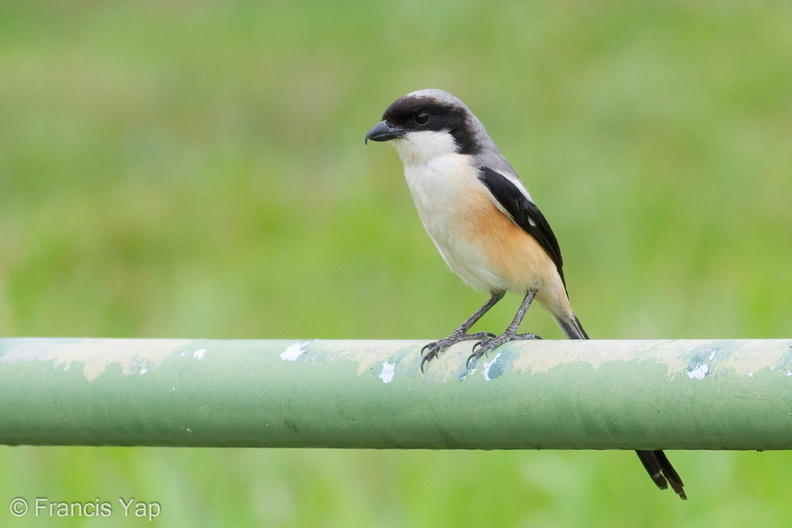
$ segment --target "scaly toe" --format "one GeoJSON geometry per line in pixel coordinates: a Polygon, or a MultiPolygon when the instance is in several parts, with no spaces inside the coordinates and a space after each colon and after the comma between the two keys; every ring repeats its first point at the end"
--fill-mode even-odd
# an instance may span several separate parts
{"type": "Polygon", "coordinates": [[[516,340],[543,340],[541,339],[543,338],[538,335],[531,333],[524,333],[522,334],[518,334],[516,335],[511,339],[516,340]]]}
{"type": "Polygon", "coordinates": [[[455,333],[438,341],[428,343],[421,350],[422,359],[420,367],[422,373],[426,363],[438,357],[441,353],[455,344],[462,341],[473,340],[484,340],[489,337],[496,337],[488,332],[480,332],[472,334],[455,333]]]}
{"type": "Polygon", "coordinates": [[[474,347],[473,352],[467,359],[465,365],[467,370],[470,370],[470,365],[472,360],[477,360],[488,353],[490,351],[495,349],[506,341],[498,343],[497,342],[493,344],[493,341],[499,341],[497,337],[485,341],[481,341],[477,343],[474,347]]]}
{"type": "Polygon", "coordinates": [[[429,356],[433,357],[436,356],[436,349],[438,342],[432,342],[423,346],[420,352],[421,356],[425,359],[429,356]]]}
{"type": "Polygon", "coordinates": [[[495,349],[511,339],[505,338],[504,340],[504,336],[495,336],[488,339],[484,339],[477,342],[472,349],[472,353],[469,357],[466,364],[467,367],[472,359],[478,359],[490,351],[495,349]]]}

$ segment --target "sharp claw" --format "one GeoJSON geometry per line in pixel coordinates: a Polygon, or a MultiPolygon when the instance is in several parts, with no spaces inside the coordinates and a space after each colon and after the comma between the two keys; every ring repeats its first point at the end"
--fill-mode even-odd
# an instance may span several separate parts
{"type": "MultiPolygon", "coordinates": [[[[460,333],[456,332],[455,333],[441,340],[424,345],[420,351],[422,358],[420,369],[422,373],[424,372],[425,364],[440,356],[439,354],[457,343],[462,341],[478,339],[478,341],[474,344],[472,349],[474,353],[468,360],[466,364],[468,366],[472,358],[478,359],[485,352],[476,352],[481,346],[485,345],[492,339],[498,336],[490,332],[481,332],[473,334],[460,333]]],[[[488,347],[487,351],[492,348],[488,347]]]]}
{"type": "Polygon", "coordinates": [[[490,332],[486,332],[485,334],[488,338],[487,340],[483,339],[480,340],[475,343],[472,348],[472,351],[475,351],[478,347],[482,346],[488,342],[488,340],[497,337],[497,335],[490,332]]]}
{"type": "Polygon", "coordinates": [[[486,343],[480,341],[475,344],[472,350],[473,353],[469,356],[466,362],[466,367],[469,371],[470,367],[470,361],[474,359],[477,360],[487,353],[490,350],[483,350],[482,347],[484,347],[486,343]]]}
{"type": "Polygon", "coordinates": [[[420,366],[421,373],[423,373],[425,364],[438,356],[439,352],[438,342],[433,342],[424,346],[421,351],[422,359],[420,366]]]}
{"type": "Polygon", "coordinates": [[[470,362],[475,360],[476,362],[480,357],[481,356],[473,352],[467,359],[465,364],[466,370],[470,370],[471,369],[470,364],[470,362]]]}

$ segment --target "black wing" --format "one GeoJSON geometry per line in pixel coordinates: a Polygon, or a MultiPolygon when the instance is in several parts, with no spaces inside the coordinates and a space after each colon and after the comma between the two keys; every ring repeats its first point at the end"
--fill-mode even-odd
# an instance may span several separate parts
{"type": "Polygon", "coordinates": [[[513,221],[539,242],[555,264],[563,282],[564,279],[562,269],[563,263],[559,245],[555,236],[547,221],[536,205],[527,197],[507,178],[500,173],[488,167],[482,167],[480,171],[479,178],[485,185],[501,206],[511,217],[513,221]]]}

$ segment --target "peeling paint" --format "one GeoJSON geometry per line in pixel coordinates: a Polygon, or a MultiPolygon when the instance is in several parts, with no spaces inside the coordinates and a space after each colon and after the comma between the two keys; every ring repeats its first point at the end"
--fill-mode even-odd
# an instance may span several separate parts
{"type": "Polygon", "coordinates": [[[706,345],[697,349],[690,350],[688,353],[694,353],[689,365],[686,370],[687,376],[691,379],[703,380],[705,378],[713,374],[711,367],[717,351],[716,349],[710,350],[710,346],[706,345]]]}
{"type": "Polygon", "coordinates": [[[295,361],[306,352],[305,348],[309,343],[309,341],[303,341],[301,342],[295,342],[290,345],[280,354],[280,358],[285,361],[295,361]]]}
{"type": "Polygon", "coordinates": [[[490,374],[492,367],[496,364],[498,360],[502,355],[502,353],[498,353],[495,358],[490,361],[483,364],[483,375],[486,381],[490,381],[498,377],[502,374],[503,370],[497,368],[492,371],[493,375],[491,378],[490,374]]]}
{"type": "Polygon", "coordinates": [[[672,380],[684,374],[692,379],[699,379],[734,375],[748,377],[762,369],[769,369],[771,365],[779,365],[792,372],[792,354],[787,343],[780,343],[776,340],[665,340],[659,341],[643,340],[602,340],[554,342],[517,342],[504,345],[505,352],[509,353],[511,349],[519,349],[519,354],[510,354],[509,369],[534,374],[546,373],[553,369],[572,364],[586,364],[596,369],[603,365],[621,362],[639,361],[665,366],[668,379],[672,380]]]}
{"type": "Polygon", "coordinates": [[[694,379],[703,380],[707,376],[709,369],[708,365],[704,364],[699,364],[686,372],[690,379],[694,379]]]}
{"type": "MultiPolygon", "coordinates": [[[[352,372],[360,376],[378,376],[385,384],[395,379],[396,369],[401,375],[420,378],[424,384],[442,383],[454,379],[464,380],[478,370],[486,381],[495,381],[499,376],[544,374],[567,366],[594,368],[623,363],[632,370],[654,365],[664,370],[668,379],[681,381],[709,379],[727,376],[757,377],[771,372],[792,377],[792,348],[789,340],[713,340],[620,341],[616,340],[512,342],[492,353],[498,355],[488,361],[464,363],[471,352],[469,344],[461,343],[444,352],[443,357],[426,365],[424,372],[420,372],[420,349],[425,341],[401,340],[307,340],[270,343],[272,359],[320,366],[352,362],[352,372]]],[[[1,340],[0,365],[18,362],[46,362],[49,368],[93,381],[111,369],[113,376],[153,375],[165,360],[182,358],[203,361],[217,359],[207,353],[212,341],[200,340],[30,338],[9,338],[1,340]]]]}
{"type": "Polygon", "coordinates": [[[382,369],[378,377],[380,379],[385,383],[390,383],[395,375],[395,363],[391,362],[384,362],[382,365],[382,369]]]}
{"type": "MultiPolygon", "coordinates": [[[[110,366],[117,365],[121,370],[121,376],[144,373],[157,368],[166,360],[174,356],[180,349],[194,341],[173,339],[161,340],[131,339],[87,339],[53,338],[27,339],[20,338],[17,345],[5,350],[0,355],[0,363],[22,362],[53,361],[53,367],[66,371],[72,368],[78,369],[86,380],[93,381],[103,374],[110,366]]],[[[6,342],[15,342],[12,338],[6,342]]]]}
{"type": "MultiPolygon", "coordinates": [[[[408,340],[374,340],[370,341],[356,340],[326,340],[316,339],[292,344],[287,347],[287,351],[291,349],[291,354],[296,354],[297,350],[301,350],[300,361],[309,361],[319,365],[339,361],[351,361],[357,364],[356,372],[358,376],[370,374],[379,370],[384,358],[388,358],[393,364],[398,364],[407,359],[413,358],[417,361],[421,357],[415,350],[416,342],[408,340]],[[316,355],[310,352],[315,349],[316,355]]],[[[418,373],[420,368],[416,365],[414,373],[418,373]]],[[[285,352],[280,357],[285,360],[289,360],[284,356],[285,352]]]]}
{"type": "Polygon", "coordinates": [[[459,381],[465,381],[468,376],[474,374],[478,369],[478,360],[474,358],[468,364],[466,361],[463,371],[458,378],[459,381]]]}

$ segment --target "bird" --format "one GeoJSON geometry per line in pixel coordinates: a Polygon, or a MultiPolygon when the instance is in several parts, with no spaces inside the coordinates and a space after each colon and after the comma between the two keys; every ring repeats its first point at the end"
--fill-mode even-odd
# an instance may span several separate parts
{"type": "MultiPolygon", "coordinates": [[[[421,369],[448,348],[462,341],[475,341],[466,365],[509,341],[542,339],[534,333],[518,333],[519,326],[534,299],[547,310],[569,339],[589,339],[571,306],[563,273],[563,262],[557,238],[515,170],[501,153],[481,122],[459,98],[441,89],[423,89],[403,95],[388,106],[379,122],[368,131],[364,141],[391,142],[403,163],[405,178],[423,226],[449,268],[474,290],[489,294],[489,299],[448,336],[422,347],[421,369]],[[523,299],[512,321],[502,334],[468,331],[481,317],[504,297],[507,292],[523,295],[523,299]]],[[[661,490],[670,487],[683,499],[687,499],[682,481],[662,450],[637,450],[637,454],[653,481],[661,490]]]]}

